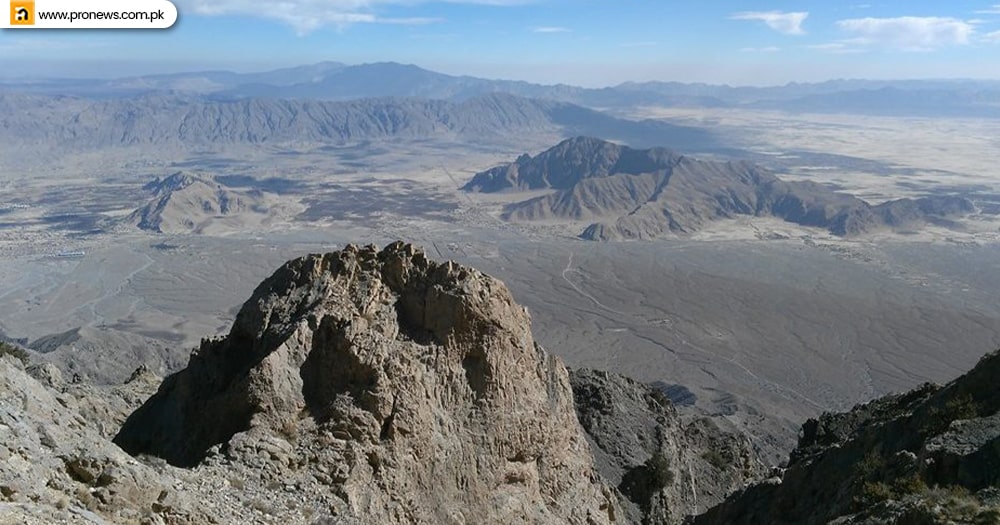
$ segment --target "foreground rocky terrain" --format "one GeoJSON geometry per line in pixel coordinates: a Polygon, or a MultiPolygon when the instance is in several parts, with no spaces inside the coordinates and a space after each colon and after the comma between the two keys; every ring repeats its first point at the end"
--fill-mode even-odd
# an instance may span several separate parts
{"type": "Polygon", "coordinates": [[[798,445],[782,475],[741,492],[695,520],[696,524],[815,523],[862,524],[900,523],[905,524],[972,523],[983,524],[1000,523],[1000,391],[995,387],[1000,373],[1000,351],[984,357],[972,371],[943,387],[929,384],[905,394],[885,397],[841,414],[827,414],[804,423],[798,445]]]}
{"type": "Polygon", "coordinates": [[[203,341],[184,370],[163,380],[141,367],[120,386],[96,386],[65,375],[54,365],[6,344],[0,357],[0,426],[7,437],[0,449],[0,523],[677,523],[700,512],[697,523],[939,523],[946,519],[991,524],[996,517],[997,412],[1000,402],[994,387],[1000,355],[990,356],[966,376],[945,387],[930,387],[808,422],[782,480],[763,465],[750,438],[729,432],[706,419],[678,413],[663,391],[610,373],[582,369],[571,372],[533,341],[529,316],[500,281],[458,264],[432,262],[414,247],[397,242],[382,250],[349,246],[338,252],[291,260],[261,284],[243,306],[227,337],[203,341]]]}
{"type": "Polygon", "coordinates": [[[263,522],[431,523],[528,522],[604,523],[680,517],[694,507],[681,492],[698,491],[716,503],[734,484],[742,486],[761,467],[748,443],[710,426],[683,423],[662,394],[620,377],[577,372],[576,393],[590,435],[578,421],[570,378],[563,364],[533,343],[527,312],[515,303],[503,284],[472,269],[429,261],[415,248],[397,243],[384,249],[349,247],[340,252],[292,260],[259,286],[224,339],[204,341],[183,371],[167,378],[142,406],[158,380],[145,368],[136,372],[123,387],[98,387],[67,380],[53,364],[29,365],[31,354],[3,357],[4,390],[18,394],[3,398],[3,425],[12,431],[2,472],[3,519],[45,524],[52,521],[148,523],[263,522]],[[697,440],[702,432],[726,444],[726,452],[750,462],[743,471],[691,480],[692,469],[705,470],[706,458],[693,466],[656,463],[684,441],[711,447],[711,440],[697,440]],[[628,439],[619,443],[608,419],[618,413],[628,417],[619,424],[647,440],[647,448],[632,450],[628,439]],[[595,467],[591,442],[605,451],[595,467]]]}

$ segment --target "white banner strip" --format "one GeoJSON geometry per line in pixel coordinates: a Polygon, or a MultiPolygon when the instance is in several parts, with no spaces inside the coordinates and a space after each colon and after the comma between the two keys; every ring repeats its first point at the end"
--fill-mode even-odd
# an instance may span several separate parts
{"type": "Polygon", "coordinates": [[[3,28],[16,29],[165,29],[171,27],[177,19],[177,8],[170,0],[0,0],[0,3],[9,1],[10,9],[9,22],[4,16],[0,21],[4,23],[3,28]]]}

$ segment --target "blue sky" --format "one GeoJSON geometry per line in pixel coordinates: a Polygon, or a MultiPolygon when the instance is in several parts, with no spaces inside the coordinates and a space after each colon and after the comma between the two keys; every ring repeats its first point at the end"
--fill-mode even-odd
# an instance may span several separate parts
{"type": "Polygon", "coordinates": [[[202,69],[253,71],[329,60],[351,63],[382,61],[405,62],[448,73],[594,86],[612,85],[627,80],[662,80],[759,85],[843,78],[1000,78],[1000,3],[967,1],[913,0],[886,2],[785,1],[639,0],[285,0],[270,3],[246,0],[173,0],[179,11],[179,23],[167,31],[3,31],[0,35],[0,59],[6,75],[102,77],[202,69]]]}

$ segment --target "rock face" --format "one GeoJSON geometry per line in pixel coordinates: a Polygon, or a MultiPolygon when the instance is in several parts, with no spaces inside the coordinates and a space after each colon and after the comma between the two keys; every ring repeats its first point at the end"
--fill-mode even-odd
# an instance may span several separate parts
{"type": "Polygon", "coordinates": [[[587,137],[569,139],[534,157],[524,155],[512,163],[477,174],[463,189],[470,191],[492,192],[550,188],[559,191],[510,205],[505,209],[503,217],[511,221],[595,221],[583,230],[580,237],[591,240],[640,239],[695,232],[711,221],[743,215],[780,218],[797,224],[825,229],[836,235],[849,236],[884,228],[909,228],[973,212],[976,208],[965,198],[945,196],[897,200],[873,206],[857,198],[809,182],[784,182],[762,168],[747,162],[724,162],[699,160],[659,148],[638,150],[587,137]]]}
{"type": "Polygon", "coordinates": [[[775,478],[735,495],[696,519],[697,524],[806,523],[1000,523],[1000,391],[995,387],[1000,377],[1000,352],[986,356],[972,371],[943,387],[928,384],[907,394],[891,396],[858,407],[845,414],[826,414],[803,425],[801,437],[782,478],[775,478]]]}
{"type": "MultiPolygon", "coordinates": [[[[143,377],[136,377],[132,385],[123,385],[114,393],[97,391],[88,387],[64,384],[58,371],[51,365],[41,365],[25,370],[19,362],[8,357],[0,357],[0,426],[3,438],[0,448],[0,523],[48,524],[55,523],[106,523],[105,517],[120,523],[138,523],[164,489],[171,485],[158,472],[141,464],[108,441],[103,429],[120,423],[135,397],[148,395],[143,377]]],[[[191,523],[202,521],[204,517],[194,519],[191,523]]]]}
{"type": "Polygon", "coordinates": [[[713,422],[703,417],[684,421],[662,391],[622,376],[594,370],[574,370],[571,375],[578,416],[591,441],[597,468],[605,479],[618,488],[627,523],[679,524],[686,516],[695,515],[719,503],[728,495],[763,477],[768,472],[747,437],[721,431],[713,422]]]}
{"type": "Polygon", "coordinates": [[[616,520],[615,498],[595,471],[586,439],[574,414],[573,395],[565,367],[533,342],[527,312],[515,303],[503,284],[470,268],[431,262],[411,246],[396,243],[382,250],[350,246],[339,252],[305,257],[289,262],[259,286],[243,307],[227,337],[202,343],[184,370],[166,379],[157,393],[129,418],[113,441],[132,454],[153,454],[177,465],[192,466],[221,452],[235,462],[249,465],[270,453],[273,462],[290,464],[329,485],[342,516],[369,523],[605,523],[616,520]]]}

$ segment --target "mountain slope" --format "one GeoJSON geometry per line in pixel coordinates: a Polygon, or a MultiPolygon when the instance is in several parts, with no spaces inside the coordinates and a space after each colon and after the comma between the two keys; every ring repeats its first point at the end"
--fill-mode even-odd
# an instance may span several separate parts
{"type": "Polygon", "coordinates": [[[597,468],[604,478],[619,490],[625,523],[673,524],[719,503],[728,495],[765,476],[767,469],[747,436],[724,432],[708,418],[683,418],[660,390],[614,374],[586,369],[572,371],[570,377],[575,397],[577,413],[591,443],[597,468]]]}
{"type": "Polygon", "coordinates": [[[696,524],[715,524],[902,523],[1000,523],[1000,391],[995,386],[1000,378],[1000,351],[984,357],[973,370],[943,387],[928,384],[906,394],[887,397],[853,409],[846,414],[826,414],[803,425],[801,437],[782,478],[775,478],[735,495],[695,520],[696,524]]]}
{"type": "Polygon", "coordinates": [[[638,150],[586,137],[577,137],[566,141],[534,157],[522,156],[512,163],[479,173],[463,188],[467,191],[491,192],[551,188],[559,191],[510,205],[504,211],[503,218],[512,221],[596,221],[583,231],[582,238],[597,240],[657,238],[662,235],[695,232],[711,221],[743,215],[780,218],[801,225],[822,228],[838,235],[855,235],[883,228],[907,228],[948,217],[974,212],[974,206],[965,199],[945,196],[893,201],[874,206],[852,196],[835,192],[821,185],[806,182],[786,183],[762,168],[746,162],[722,162],[698,160],[661,148],[638,150]]]}

